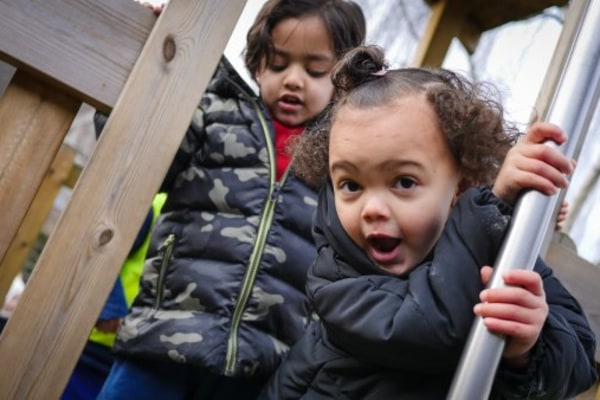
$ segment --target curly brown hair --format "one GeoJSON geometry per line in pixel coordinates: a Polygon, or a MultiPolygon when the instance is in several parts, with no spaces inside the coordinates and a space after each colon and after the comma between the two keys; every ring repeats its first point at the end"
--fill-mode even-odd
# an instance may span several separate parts
{"type": "Polygon", "coordinates": [[[445,69],[409,68],[387,70],[383,49],[377,46],[360,46],[350,51],[337,63],[332,72],[332,78],[336,91],[336,100],[309,126],[304,134],[297,137],[290,145],[293,155],[293,167],[298,176],[312,186],[317,187],[327,179],[330,129],[340,109],[346,106],[368,108],[390,104],[397,98],[423,94],[437,116],[440,130],[446,139],[461,174],[463,187],[482,184],[491,184],[495,178],[508,150],[514,145],[520,133],[515,125],[506,121],[501,103],[495,100],[497,93],[492,84],[483,82],[473,83],[457,73],[445,69]]]}

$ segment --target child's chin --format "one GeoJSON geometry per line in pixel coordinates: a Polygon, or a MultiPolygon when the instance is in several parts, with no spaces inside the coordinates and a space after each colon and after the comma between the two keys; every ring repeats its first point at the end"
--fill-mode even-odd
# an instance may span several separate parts
{"type": "Polygon", "coordinates": [[[283,125],[290,127],[294,127],[303,126],[305,122],[300,114],[294,113],[275,112],[274,117],[277,121],[283,125]]]}
{"type": "Polygon", "coordinates": [[[397,276],[402,276],[407,274],[413,268],[410,268],[404,264],[392,264],[390,265],[384,265],[386,266],[379,265],[379,269],[380,268],[390,274],[397,276]]]}

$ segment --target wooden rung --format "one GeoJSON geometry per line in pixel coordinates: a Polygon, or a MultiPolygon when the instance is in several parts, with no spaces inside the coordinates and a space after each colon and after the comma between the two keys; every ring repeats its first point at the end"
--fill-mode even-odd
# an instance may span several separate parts
{"type": "Polygon", "coordinates": [[[0,0],[0,45],[0,58],[19,68],[43,77],[61,91],[65,91],[98,109],[109,111],[115,104],[156,20],[151,10],[134,1],[112,0],[93,1],[89,0],[0,0]]]}

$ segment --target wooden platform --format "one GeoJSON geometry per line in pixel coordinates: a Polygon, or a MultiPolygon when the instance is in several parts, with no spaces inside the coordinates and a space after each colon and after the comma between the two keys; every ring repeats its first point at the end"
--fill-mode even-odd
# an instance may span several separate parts
{"type": "MultiPolygon", "coordinates": [[[[455,2],[462,8],[467,8],[466,16],[467,22],[481,32],[489,30],[510,22],[526,19],[538,14],[550,7],[557,6],[562,7],[568,4],[570,0],[496,0],[492,1],[488,0],[456,0],[455,2]]],[[[426,3],[431,6],[436,5],[441,0],[426,0],[426,3]]]]}
{"type": "MultiPolygon", "coordinates": [[[[596,335],[597,341],[600,344],[600,297],[598,293],[600,290],[600,267],[594,265],[577,255],[575,246],[572,240],[566,235],[562,233],[556,233],[553,238],[547,254],[545,258],[546,262],[552,267],[556,274],[567,289],[575,296],[582,306],[592,328],[596,335]]],[[[600,345],[596,349],[596,361],[600,364],[600,345]]]]}

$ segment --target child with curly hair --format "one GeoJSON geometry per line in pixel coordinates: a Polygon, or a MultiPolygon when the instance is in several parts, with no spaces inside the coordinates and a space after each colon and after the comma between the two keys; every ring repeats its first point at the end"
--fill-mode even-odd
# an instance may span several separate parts
{"type": "Polygon", "coordinates": [[[550,195],[567,186],[566,174],[572,173],[571,160],[542,142],[549,140],[561,144],[567,136],[554,124],[536,123],[518,140],[518,131],[503,120],[502,107],[484,90],[487,86],[473,84],[452,71],[420,69],[386,70],[383,51],[377,47],[360,47],[348,53],[332,72],[338,96],[321,123],[296,142],[294,163],[297,174],[321,188],[313,230],[319,254],[309,270],[307,292],[320,319],[311,325],[262,392],[261,398],[274,399],[443,399],[447,394],[475,315],[483,317],[488,330],[506,337],[506,344],[492,391],[492,398],[567,398],[590,387],[597,378],[594,363],[595,340],[581,307],[539,258],[533,271],[515,269],[504,274],[505,288],[485,289],[520,190],[534,189],[550,195]]]}

